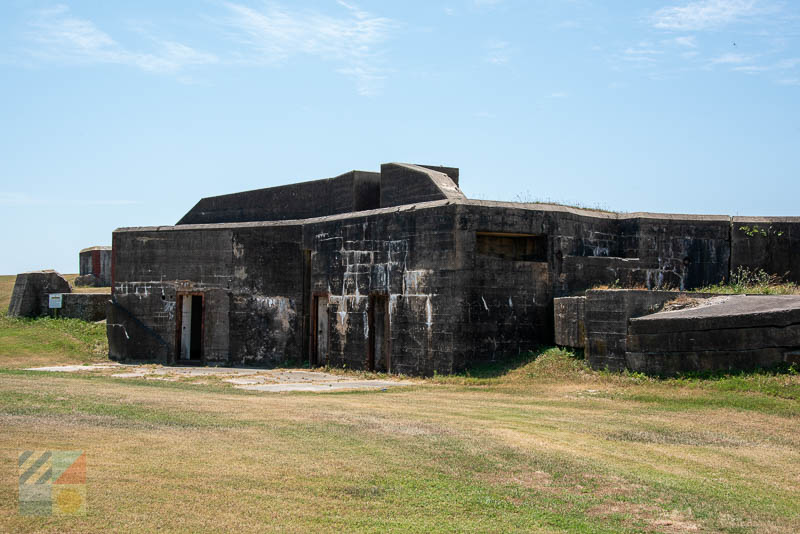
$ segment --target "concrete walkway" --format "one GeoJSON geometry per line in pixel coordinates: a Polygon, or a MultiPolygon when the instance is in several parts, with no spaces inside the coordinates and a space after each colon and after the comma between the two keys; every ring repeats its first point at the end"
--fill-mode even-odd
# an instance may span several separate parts
{"type": "Polygon", "coordinates": [[[324,372],[292,369],[275,369],[271,370],[247,368],[193,367],[123,364],[110,362],[90,365],[70,365],[30,368],[26,370],[48,372],[90,372],[104,374],[119,378],[177,381],[184,379],[204,377],[218,377],[224,382],[232,384],[234,388],[258,391],[271,392],[306,391],[321,392],[367,389],[385,389],[392,387],[413,385],[413,382],[405,380],[363,379],[324,372]]]}

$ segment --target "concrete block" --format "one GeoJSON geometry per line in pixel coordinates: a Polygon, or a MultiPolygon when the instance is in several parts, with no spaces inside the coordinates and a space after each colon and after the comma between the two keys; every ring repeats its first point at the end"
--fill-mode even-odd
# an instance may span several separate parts
{"type": "Polygon", "coordinates": [[[584,349],[586,336],[585,327],[585,297],[562,297],[554,299],[554,315],[555,343],[560,346],[584,349]]]}
{"type": "Polygon", "coordinates": [[[58,273],[52,270],[45,270],[17,274],[8,311],[8,315],[12,317],[34,317],[41,314],[41,297],[50,293],[70,293],[71,289],[67,281],[58,273]]]}

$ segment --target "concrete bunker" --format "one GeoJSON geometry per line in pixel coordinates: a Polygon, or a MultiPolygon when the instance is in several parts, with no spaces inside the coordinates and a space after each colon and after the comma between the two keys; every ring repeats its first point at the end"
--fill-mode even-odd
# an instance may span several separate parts
{"type": "Polygon", "coordinates": [[[96,246],[83,249],[79,252],[79,275],[74,282],[76,286],[107,287],[111,287],[111,275],[112,247],[108,246],[96,246]]]}
{"type": "MultiPolygon", "coordinates": [[[[270,367],[290,362],[412,374],[451,373],[474,364],[520,353],[554,341],[554,298],[580,294],[598,284],[638,285],[650,289],[688,289],[721,282],[744,261],[754,263],[740,248],[757,253],[758,265],[768,272],[800,263],[800,218],[770,220],[782,236],[762,245],[736,229],[747,224],[727,216],[671,215],[642,213],[620,214],[545,204],[469,200],[458,186],[458,169],[388,162],[378,172],[352,171],[333,178],[202,199],[174,226],[120,228],[113,233],[113,284],[108,326],[110,356],[115,359],[270,367]]],[[[792,269],[788,278],[800,279],[800,271],[792,269]]]]}

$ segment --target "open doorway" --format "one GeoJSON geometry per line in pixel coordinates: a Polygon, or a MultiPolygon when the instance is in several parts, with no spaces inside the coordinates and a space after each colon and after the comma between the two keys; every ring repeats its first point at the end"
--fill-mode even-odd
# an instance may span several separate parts
{"type": "Polygon", "coordinates": [[[325,366],[328,362],[329,332],[328,295],[315,295],[313,299],[312,316],[312,330],[313,336],[311,345],[311,366],[325,366]]]}
{"type": "Polygon", "coordinates": [[[178,312],[178,324],[177,363],[201,363],[203,354],[204,301],[203,294],[178,294],[177,308],[178,312]]]}
{"type": "Polygon", "coordinates": [[[369,300],[369,338],[368,369],[377,372],[391,372],[390,341],[390,328],[388,308],[388,296],[385,294],[371,294],[369,300]]]}

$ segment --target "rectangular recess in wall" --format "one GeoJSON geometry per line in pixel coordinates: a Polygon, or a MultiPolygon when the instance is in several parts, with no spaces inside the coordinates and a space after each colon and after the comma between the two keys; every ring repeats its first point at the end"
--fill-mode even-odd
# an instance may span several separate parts
{"type": "Polygon", "coordinates": [[[547,262],[547,235],[488,232],[476,232],[476,253],[491,256],[513,261],[524,261],[547,262]]]}

